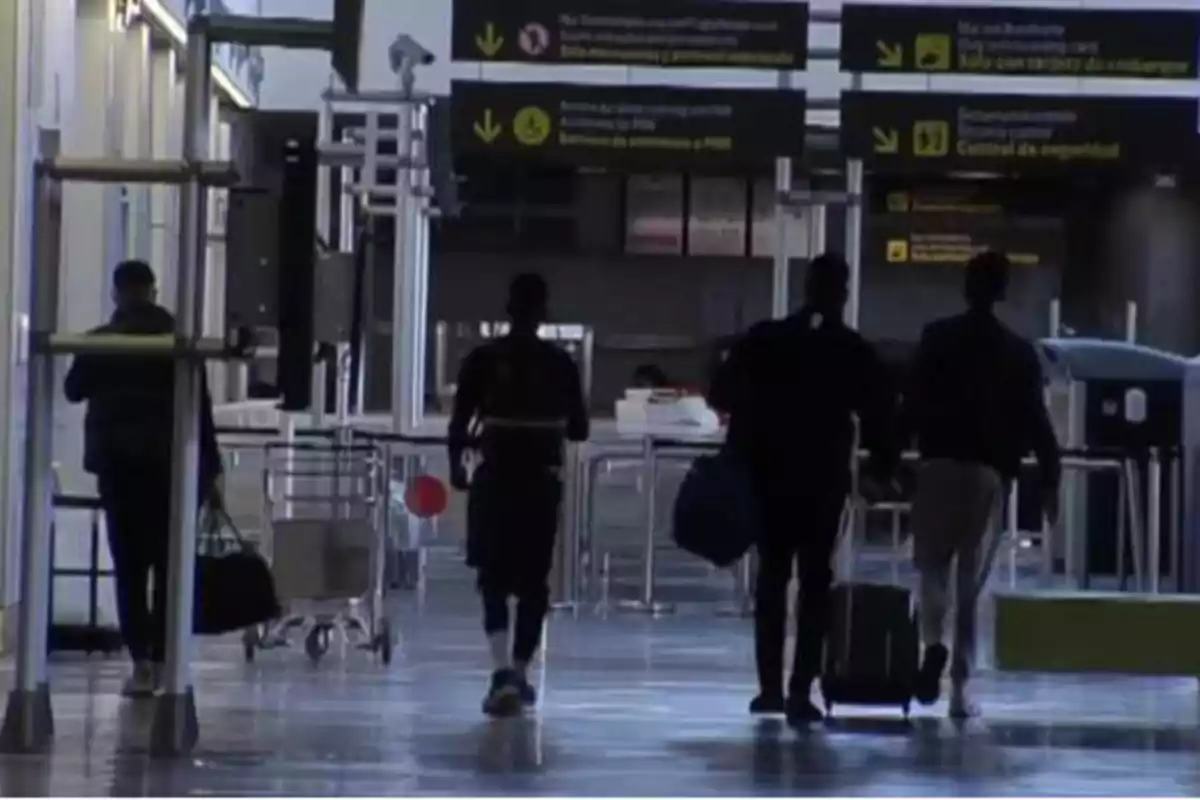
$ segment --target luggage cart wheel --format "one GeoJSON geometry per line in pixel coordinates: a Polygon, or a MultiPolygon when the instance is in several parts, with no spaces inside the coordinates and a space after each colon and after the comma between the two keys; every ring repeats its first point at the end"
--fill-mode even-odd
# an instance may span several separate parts
{"type": "Polygon", "coordinates": [[[328,628],[324,626],[314,626],[305,639],[305,651],[314,664],[319,662],[329,648],[330,640],[330,633],[328,628]]]}
{"type": "Polygon", "coordinates": [[[386,620],[381,622],[376,643],[382,664],[386,666],[391,664],[394,644],[390,623],[386,620]]]}
{"type": "Polygon", "coordinates": [[[260,638],[255,628],[247,628],[243,633],[242,639],[244,656],[246,663],[253,663],[255,658],[256,651],[260,644],[260,638]]]}

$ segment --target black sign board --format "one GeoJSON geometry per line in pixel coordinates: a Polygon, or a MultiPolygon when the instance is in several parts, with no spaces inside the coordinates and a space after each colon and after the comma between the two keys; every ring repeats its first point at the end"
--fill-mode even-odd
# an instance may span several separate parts
{"type": "Polygon", "coordinates": [[[876,165],[924,169],[929,171],[968,170],[1021,171],[1085,167],[1122,167],[1173,168],[1186,158],[1197,137],[1197,100],[1188,98],[1091,96],[954,94],[922,92],[845,92],[842,97],[842,143],[849,157],[861,158],[876,165]]]}
{"type": "Polygon", "coordinates": [[[1040,185],[1025,187],[1010,182],[990,181],[924,181],[904,183],[873,181],[864,227],[865,253],[870,263],[900,266],[964,266],[973,255],[988,248],[1006,253],[1015,265],[1032,267],[1061,266],[1064,254],[1065,230],[1061,211],[1054,210],[1062,197],[1040,185]]]}
{"type": "Polygon", "coordinates": [[[608,64],[661,67],[737,67],[782,70],[803,70],[807,62],[808,3],[752,2],[723,2],[708,0],[463,0],[453,3],[452,60],[561,64],[608,64]]]}
{"type": "Polygon", "coordinates": [[[583,165],[633,161],[668,166],[691,162],[706,164],[763,164],[778,156],[798,156],[802,154],[805,128],[805,93],[767,89],[695,89],[649,86],[465,82],[455,81],[451,93],[452,134],[455,153],[484,152],[507,156],[525,156],[583,165]]]}
{"type": "Polygon", "coordinates": [[[845,4],[842,11],[841,68],[853,72],[902,72],[1168,79],[1196,79],[1200,74],[1197,63],[1200,13],[1166,10],[1097,10],[1073,8],[1005,8],[1003,3],[980,7],[961,7],[845,4]]]}

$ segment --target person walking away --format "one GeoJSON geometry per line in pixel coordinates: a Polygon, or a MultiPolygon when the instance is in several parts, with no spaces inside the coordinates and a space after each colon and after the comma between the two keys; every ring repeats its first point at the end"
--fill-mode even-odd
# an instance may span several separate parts
{"type": "Polygon", "coordinates": [[[986,541],[1007,483],[1017,478],[1022,458],[1033,449],[1040,469],[1042,497],[1051,523],[1056,519],[1060,471],[1059,448],[1044,401],[1041,364],[1032,345],[1005,326],[995,315],[995,306],[1005,298],[1010,263],[1004,254],[984,251],[967,265],[964,287],[966,312],[929,323],[922,333],[905,402],[905,416],[910,420],[922,459],[917,476],[912,519],[915,564],[919,573],[919,615],[925,650],[915,694],[926,706],[938,701],[943,673],[950,660],[952,689],[949,711],[952,717],[965,718],[978,712],[965,693],[976,649],[976,608],[979,594],[987,579],[994,545],[986,541]],[[944,621],[948,611],[952,567],[954,575],[955,608],[953,659],[943,642],[944,621]]]}
{"type": "Polygon", "coordinates": [[[491,716],[507,716],[536,703],[536,693],[528,679],[528,669],[538,649],[549,604],[549,576],[552,567],[561,501],[564,439],[575,442],[588,439],[589,422],[577,366],[563,349],[538,337],[539,326],[547,319],[548,289],[542,276],[528,272],[512,280],[507,307],[512,323],[509,334],[472,350],[461,366],[448,434],[452,486],[469,491],[467,560],[477,571],[477,583],[483,606],[483,626],[489,645],[494,673],[482,709],[491,716]],[[481,460],[469,480],[464,459],[474,430],[481,460]],[[515,623],[510,638],[509,597],[516,597],[515,623]]]}
{"type": "Polygon", "coordinates": [[[841,256],[826,253],[812,260],[805,278],[806,303],[799,311],[784,319],[759,323],[736,342],[715,376],[708,401],[716,410],[729,414],[727,443],[748,465],[763,505],[764,529],[758,544],[759,562],[755,614],[755,650],[760,693],[749,706],[752,713],[785,713],[793,725],[820,720],[824,715],[810,698],[812,682],[819,676],[830,608],[831,566],[850,483],[855,443],[855,415],[859,420],[863,445],[870,450],[868,474],[889,480],[899,459],[893,428],[897,400],[888,374],[872,347],[842,320],[848,295],[849,267],[841,256]],[[784,665],[789,583],[798,569],[799,603],[793,670],[784,695],[784,665]]]}
{"type": "MultiPolygon", "coordinates": [[[[119,629],[134,666],[123,692],[128,697],[152,696],[157,687],[165,654],[166,577],[169,545],[175,361],[170,355],[83,355],[75,358],[65,378],[64,391],[69,402],[86,403],[84,468],[96,477],[106,521],[114,574],[119,629]]],[[[120,263],[113,272],[112,287],[115,309],[109,321],[89,334],[161,335],[174,333],[175,323],[171,313],[156,303],[155,277],[148,263],[133,260],[120,263]]],[[[199,469],[201,497],[216,500],[215,486],[221,472],[210,398],[205,386],[199,423],[199,469]]]]}

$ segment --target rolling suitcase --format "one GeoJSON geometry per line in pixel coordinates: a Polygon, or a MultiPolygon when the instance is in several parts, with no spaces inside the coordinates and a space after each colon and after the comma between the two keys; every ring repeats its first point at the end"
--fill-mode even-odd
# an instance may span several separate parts
{"type": "Polygon", "coordinates": [[[827,714],[832,713],[834,705],[899,706],[907,718],[911,706],[919,662],[919,635],[910,591],[902,587],[876,584],[844,582],[832,589],[830,624],[826,641],[822,675],[820,681],[827,714]]]}

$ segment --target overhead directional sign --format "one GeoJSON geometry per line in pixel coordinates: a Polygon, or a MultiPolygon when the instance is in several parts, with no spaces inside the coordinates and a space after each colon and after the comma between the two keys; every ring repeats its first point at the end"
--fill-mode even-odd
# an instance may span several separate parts
{"type": "Polygon", "coordinates": [[[1108,10],[1014,7],[998,4],[973,7],[845,4],[842,9],[840,58],[842,69],[851,72],[946,73],[1173,79],[1196,79],[1200,74],[1197,55],[1200,38],[1200,13],[1152,9],[1108,10]]]}
{"type": "Polygon", "coordinates": [[[738,67],[780,70],[802,70],[806,66],[808,43],[808,4],[803,2],[722,2],[718,0],[455,0],[453,5],[452,60],[560,64],[610,64],[667,67],[738,67]]]}
{"type": "Polygon", "coordinates": [[[763,164],[778,156],[798,156],[802,154],[805,128],[805,93],[767,89],[695,89],[649,86],[466,82],[455,81],[451,93],[452,134],[455,152],[487,152],[585,164],[639,160],[665,164],[681,162],[763,164]]]}
{"type": "Polygon", "coordinates": [[[1197,100],[1188,98],[1091,96],[1007,95],[851,91],[842,94],[842,139],[847,155],[881,165],[926,169],[932,171],[981,169],[1000,171],[1019,171],[1082,166],[1115,167],[1119,166],[1166,167],[1176,166],[1193,147],[1197,133],[1197,100]]]}

